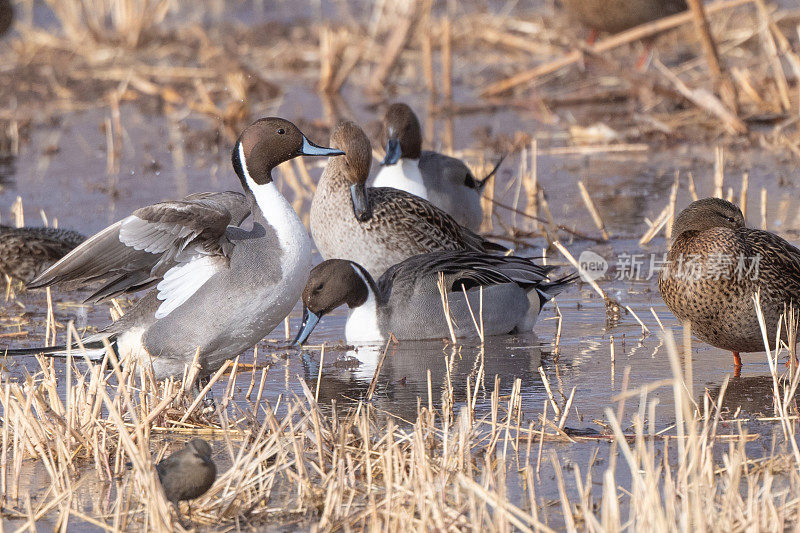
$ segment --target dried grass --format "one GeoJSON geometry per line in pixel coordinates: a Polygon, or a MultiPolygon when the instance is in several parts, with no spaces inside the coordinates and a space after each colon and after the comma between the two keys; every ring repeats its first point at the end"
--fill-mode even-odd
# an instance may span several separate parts
{"type": "MultiPolygon", "coordinates": [[[[50,516],[62,524],[87,522],[102,528],[169,530],[175,526],[151,464],[165,452],[163,438],[197,434],[218,442],[217,463],[228,463],[209,492],[192,504],[194,523],[212,527],[274,523],[314,524],[318,529],[505,530],[553,531],[561,528],[590,530],[783,529],[798,519],[798,500],[791,496],[800,486],[800,455],[794,442],[798,417],[794,402],[800,370],[784,378],[772,364],[776,422],[782,430],[785,446],[775,442],[765,457],[752,457],[747,444],[754,438],[740,421],[722,418],[726,381],[715,399],[706,394],[699,406],[691,395],[691,362],[683,363],[670,331],[664,334],[665,353],[672,365],[672,377],[634,390],[622,389],[617,410],[605,409],[611,433],[582,438],[565,432],[565,425],[578,395],[575,389],[561,401],[550,391],[553,419],[523,412],[519,379],[506,397],[499,394],[499,380],[495,379],[489,414],[477,419],[470,405],[458,408],[452,401],[453,383],[443,388],[442,407],[437,409],[429,387],[427,404],[420,405],[414,422],[400,423],[360,401],[343,412],[318,405],[313,391],[301,379],[302,397],[280,398],[274,406],[262,398],[263,376],[257,399],[227,401],[236,381],[250,375],[250,392],[260,372],[237,373],[236,367],[217,384],[226,391],[222,404],[212,413],[199,412],[180,381],[155,382],[145,367],[119,366],[113,357],[85,368],[77,351],[63,363],[39,358],[40,371],[17,383],[5,373],[0,381],[2,457],[0,479],[5,517],[25,524],[50,516]],[[593,482],[598,452],[587,465],[572,464],[567,471],[552,450],[542,457],[543,443],[582,441],[611,443],[601,486],[593,482]],[[656,389],[672,387],[675,424],[659,430],[655,427],[656,389]],[[86,485],[99,482],[117,485],[101,505],[86,505],[86,485]],[[559,495],[560,512],[553,515],[540,495],[553,474],[559,495]],[[631,416],[632,432],[622,430],[627,398],[640,401],[631,416]],[[34,471],[44,471],[45,486],[33,487],[23,480],[34,471]],[[617,467],[615,449],[623,460],[617,467]]],[[[770,352],[770,361],[777,361],[781,346],[770,352]]],[[[541,374],[546,390],[551,390],[546,373],[541,374]]]]}

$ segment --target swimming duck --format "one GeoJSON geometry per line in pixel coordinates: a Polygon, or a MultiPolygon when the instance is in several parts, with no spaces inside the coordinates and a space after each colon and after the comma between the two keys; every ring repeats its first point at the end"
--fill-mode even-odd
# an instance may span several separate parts
{"type": "Polygon", "coordinates": [[[6,226],[0,226],[0,273],[23,282],[28,282],[84,241],[86,237],[74,231],[45,227],[26,227],[18,228],[6,226]]]}
{"type": "Polygon", "coordinates": [[[321,317],[345,303],[350,309],[344,333],[348,342],[378,342],[387,340],[390,334],[401,340],[444,338],[449,337],[449,331],[444,314],[438,278],[443,275],[456,337],[475,337],[477,332],[463,293],[468,295],[471,308],[478,322],[482,313],[484,335],[489,336],[532,330],[542,306],[574,280],[574,275],[551,281],[547,277],[554,267],[537,265],[529,258],[497,256],[467,251],[441,251],[414,256],[388,269],[376,282],[366,268],[354,262],[340,259],[327,260],[313,268],[301,297],[304,307],[302,327],[295,342],[303,344],[321,317]]]}
{"type": "Polygon", "coordinates": [[[331,137],[331,144],[347,153],[344,157],[329,160],[320,180],[312,202],[310,218],[311,232],[318,250],[324,259],[349,259],[363,266],[374,277],[379,277],[389,267],[415,255],[434,251],[453,250],[493,251],[506,252],[505,248],[487,240],[460,225],[450,216],[424,199],[404,191],[386,187],[365,187],[371,161],[371,144],[361,128],[353,122],[345,121],[338,125],[331,137]]]}
{"type": "MultiPolygon", "coordinates": [[[[284,319],[299,298],[311,267],[311,244],[302,222],[272,180],[272,169],[280,163],[301,155],[328,156],[344,154],[339,150],[321,147],[310,142],[292,122],[273,117],[259,120],[246,128],[234,145],[231,161],[245,193],[208,193],[189,200],[161,202],[141,209],[93,236],[35,279],[29,286],[36,287],[66,281],[93,283],[100,278],[110,279],[99,293],[126,294],[156,284],[120,320],[84,340],[84,345],[97,351],[89,356],[103,357],[102,340],[113,343],[121,357],[150,356],[156,380],[181,374],[198,349],[202,375],[209,375],[226,360],[252,347],[284,319]],[[243,212],[249,212],[254,222],[250,230],[229,225],[241,220],[243,212]]],[[[8,354],[35,353],[43,349],[10,350],[8,354]]],[[[50,354],[65,346],[45,349],[50,354]]]]}
{"type": "Polygon", "coordinates": [[[394,103],[388,108],[383,121],[383,136],[387,153],[381,163],[381,168],[373,182],[373,187],[391,187],[406,191],[427,200],[450,215],[460,224],[476,232],[482,223],[483,213],[480,200],[483,191],[489,179],[495,174],[497,167],[482,180],[476,179],[470,169],[461,160],[432,151],[422,151],[422,133],[418,118],[408,104],[394,103]]]}
{"type": "Polygon", "coordinates": [[[668,265],[660,271],[658,286],[664,301],[679,320],[690,323],[692,332],[703,341],[733,353],[736,374],[741,367],[740,353],[764,351],[764,343],[754,307],[753,296],[758,291],[770,344],[774,346],[778,322],[785,305],[794,304],[795,308],[800,300],[800,250],[782,238],[770,232],[746,227],[742,212],[736,205],[718,198],[705,198],[692,203],[678,215],[673,225],[671,246],[667,256],[668,265]]]}
{"type": "Polygon", "coordinates": [[[202,496],[213,484],[216,478],[216,466],[212,458],[212,450],[208,442],[200,438],[192,438],[185,447],[159,462],[155,467],[167,500],[172,503],[182,526],[186,528],[182,520],[178,501],[192,500],[202,496]]]}

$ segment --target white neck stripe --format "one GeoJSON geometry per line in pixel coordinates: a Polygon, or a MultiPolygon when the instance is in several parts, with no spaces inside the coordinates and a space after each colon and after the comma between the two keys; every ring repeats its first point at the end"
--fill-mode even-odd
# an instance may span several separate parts
{"type": "Polygon", "coordinates": [[[359,267],[355,264],[351,262],[351,266],[364,283],[367,288],[368,292],[371,296],[373,293],[372,288],[370,284],[367,279],[361,271],[359,267]]]}
{"type": "Polygon", "coordinates": [[[238,141],[238,151],[239,163],[246,180],[249,186],[254,182],[251,177],[248,169],[242,143],[238,141]]]}
{"type": "Polygon", "coordinates": [[[382,341],[383,337],[378,326],[376,296],[371,286],[362,272],[359,267],[352,263],[352,267],[367,287],[368,294],[367,298],[363,304],[356,308],[349,310],[348,317],[345,328],[345,335],[348,342],[359,342],[382,341]]]}

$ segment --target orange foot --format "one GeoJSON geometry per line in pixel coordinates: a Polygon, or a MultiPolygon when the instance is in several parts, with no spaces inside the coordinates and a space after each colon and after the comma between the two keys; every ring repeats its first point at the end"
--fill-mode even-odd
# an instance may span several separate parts
{"type": "Polygon", "coordinates": [[[734,359],[734,377],[736,378],[740,377],[741,367],[742,369],[742,363],[741,358],[739,352],[735,351],[732,352],[734,359]]]}

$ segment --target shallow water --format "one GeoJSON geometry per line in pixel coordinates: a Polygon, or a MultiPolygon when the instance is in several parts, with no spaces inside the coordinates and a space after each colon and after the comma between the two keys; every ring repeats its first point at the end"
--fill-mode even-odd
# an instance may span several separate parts
{"type": "MultiPolygon", "coordinates": [[[[700,197],[711,195],[715,144],[690,140],[645,144],[635,150],[615,153],[601,148],[587,156],[570,149],[567,121],[588,111],[582,108],[560,110],[562,125],[544,124],[537,113],[517,109],[455,116],[451,123],[457,150],[482,144],[487,128],[494,137],[524,131],[539,140],[538,180],[546,193],[555,221],[582,234],[599,235],[578,193],[577,182],[583,179],[612,237],[608,243],[562,237],[575,257],[590,248],[616,266],[638,253],[642,266],[640,279],[630,280],[623,268],[612,268],[600,285],[612,296],[631,307],[651,332],[647,335],[631,314],[623,314],[618,323],[608,323],[603,302],[586,284],[572,287],[555,300],[562,317],[560,342],[555,346],[557,322],[553,303],[546,306],[532,335],[492,337],[483,344],[467,339],[455,347],[442,339],[345,350],[341,348],[346,310],[340,309],[323,319],[311,336],[311,345],[327,344],[320,372],[321,350],[312,346],[302,352],[291,350],[281,364],[272,364],[264,397],[272,401],[289,393],[303,395],[298,376],[319,387],[319,403],[328,407],[333,399],[340,406],[352,405],[366,395],[383,349],[387,351],[372,400],[377,409],[401,420],[414,420],[418,404],[440,406],[443,392],[451,385],[457,407],[466,404],[467,381],[475,395],[477,416],[489,414],[495,378],[502,396],[509,394],[516,378],[521,380],[521,398],[526,420],[536,420],[548,397],[538,370],[541,365],[558,400],[576,390],[566,427],[604,432],[605,408],[614,407],[628,367],[630,390],[672,375],[655,313],[679,340],[683,332],[659,296],[649,261],[667,251],[663,233],[643,248],[637,240],[666,204],[675,171],[682,173],[678,209],[690,203],[686,174],[692,172],[700,197]],[[484,378],[475,392],[475,377],[482,366],[484,378]],[[615,362],[611,361],[611,336],[615,347],[615,362]]],[[[172,119],[145,113],[132,104],[122,106],[123,139],[117,172],[107,173],[106,138],[100,127],[109,113],[103,108],[63,115],[55,124],[37,124],[15,160],[0,163],[2,221],[9,222],[9,207],[19,194],[23,199],[27,224],[39,225],[42,210],[52,222],[90,235],[142,205],[199,191],[238,189],[226,147],[194,142],[193,132],[208,130],[210,122],[202,118],[172,119]]],[[[794,165],[786,156],[744,143],[725,151],[725,189],[732,187],[738,199],[741,175],[749,172],[749,224],[759,225],[758,199],[762,188],[767,191],[767,226],[792,240],[800,233],[794,165]]],[[[730,380],[724,405],[732,412],[768,416],[772,413],[771,380],[765,354],[745,355],[741,377],[730,380]]],[[[256,114],[276,114],[305,124],[324,116],[326,104],[303,79],[284,80],[284,96],[276,103],[254,104],[256,114]]],[[[693,397],[700,403],[706,389],[714,396],[733,370],[731,354],[695,341],[691,354],[693,397]]],[[[53,291],[58,321],[75,320],[77,327],[101,327],[109,318],[107,307],[74,305],[75,295],[53,291]]],[[[17,295],[30,321],[22,327],[29,335],[10,344],[16,347],[42,344],[46,303],[42,291],[17,295]]],[[[496,179],[495,198],[506,204],[516,204],[520,155],[508,157],[496,179]]],[[[572,462],[584,468],[598,446],[604,458],[608,443],[581,442],[569,444],[548,443],[564,464],[572,462]]],[[[343,99],[351,117],[373,128],[378,117],[357,89],[348,89],[343,99]]],[[[673,390],[663,387],[649,396],[659,400],[654,423],[658,431],[674,424],[673,390]]],[[[34,360],[7,361],[6,371],[20,379],[37,366],[34,360]]],[[[404,87],[398,97],[421,111],[428,103],[415,88],[404,87]]],[[[770,449],[770,427],[753,423],[752,432],[762,430],[765,436],[749,446],[760,455],[770,449]]],[[[17,330],[10,320],[22,311],[17,304],[8,303],[2,318],[2,334],[17,330]]],[[[496,207],[502,221],[527,230],[532,222],[496,207]]],[[[286,341],[281,326],[260,347],[260,351],[274,351],[275,341],[286,341]]],[[[547,242],[537,238],[518,254],[540,255],[547,242]]],[[[456,99],[473,100],[471,86],[458,85],[456,99]]],[[[543,497],[558,499],[554,484],[543,483],[543,497]]],[[[290,316],[292,335],[299,326],[300,306],[290,316]]],[[[440,140],[446,125],[441,119],[431,128],[440,140]]],[[[309,161],[312,177],[319,177],[321,161],[309,161]]],[[[554,249],[547,252],[550,262],[565,263],[554,249]]],[[[310,134],[312,140],[324,144],[326,139],[310,134]]],[[[487,149],[488,161],[497,155],[487,149]]],[[[503,231],[496,224],[491,233],[503,231]]]]}

